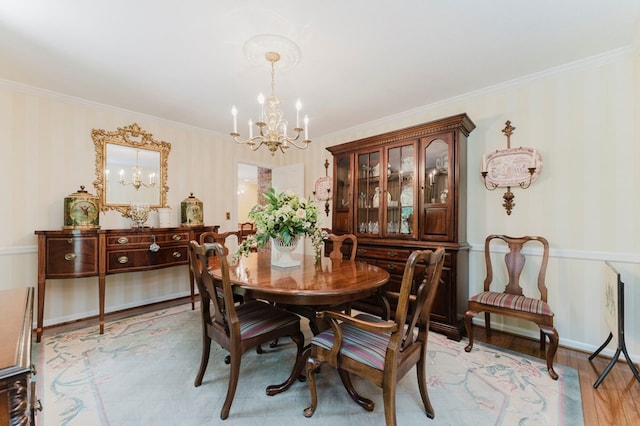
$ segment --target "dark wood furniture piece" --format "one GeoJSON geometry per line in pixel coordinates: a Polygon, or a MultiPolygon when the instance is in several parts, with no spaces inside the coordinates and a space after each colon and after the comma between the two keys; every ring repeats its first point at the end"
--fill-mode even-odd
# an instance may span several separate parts
{"type": "Polygon", "coordinates": [[[230,279],[230,274],[224,247],[217,243],[200,245],[195,241],[190,241],[191,264],[197,283],[201,301],[201,312],[203,339],[202,356],[199,370],[194,383],[196,387],[200,386],[209,360],[211,344],[215,342],[230,353],[230,367],[228,389],[220,416],[223,421],[228,417],[238,383],[242,354],[248,350],[279,339],[283,337],[290,337],[297,345],[296,361],[302,354],[304,343],[304,336],[300,328],[300,319],[297,315],[262,301],[252,300],[236,306],[230,279]],[[207,269],[200,270],[200,265],[207,265],[211,262],[219,265],[221,278],[216,281],[207,269]]]}
{"type": "Polygon", "coordinates": [[[490,313],[505,315],[533,322],[540,328],[540,347],[543,352],[545,348],[545,336],[549,337],[550,345],[546,354],[546,360],[548,372],[552,379],[557,380],[558,376],[553,367],[553,361],[558,347],[559,339],[558,333],[553,324],[554,314],[547,303],[547,290],[545,282],[545,277],[549,254],[549,244],[545,238],[536,236],[512,237],[501,235],[489,235],[485,241],[485,251],[486,277],[484,281],[484,291],[471,297],[464,318],[466,329],[469,339],[469,343],[465,348],[465,352],[470,352],[473,346],[473,335],[472,318],[480,312],[485,312],[485,327],[487,336],[491,334],[490,313]],[[526,260],[521,251],[525,245],[533,242],[541,243],[543,249],[543,253],[537,277],[537,286],[540,294],[540,298],[526,297],[520,284],[520,277],[526,260]],[[508,245],[508,250],[505,256],[506,269],[508,276],[507,284],[502,292],[490,289],[493,282],[493,270],[490,249],[492,242],[501,240],[508,245]]]}
{"type": "MultiPolygon", "coordinates": [[[[389,280],[389,273],[382,268],[363,262],[322,257],[317,264],[313,255],[291,255],[301,260],[301,266],[287,268],[271,267],[271,252],[261,251],[242,258],[241,265],[230,267],[230,280],[234,287],[234,292],[244,296],[246,300],[259,299],[287,306],[287,309],[309,318],[311,331],[315,334],[327,327],[325,322],[316,318],[316,312],[342,306],[365,297],[377,294],[382,286],[389,280]]],[[[294,383],[302,371],[309,353],[309,346],[298,359],[293,373],[283,384],[267,386],[267,395],[273,395],[285,391],[294,383]]],[[[211,272],[215,280],[222,279],[221,268],[213,262],[209,262],[211,272]]]]}
{"type": "Polygon", "coordinates": [[[444,249],[440,248],[434,252],[430,250],[413,252],[406,263],[395,315],[394,321],[382,321],[377,317],[364,313],[353,317],[333,311],[320,312],[319,316],[330,320],[331,328],[311,338],[311,353],[307,363],[306,370],[311,396],[311,405],[303,411],[306,417],[312,417],[317,407],[317,395],[315,374],[324,362],[337,369],[343,384],[353,399],[367,411],[372,411],[375,407],[373,401],[359,396],[353,387],[350,374],[354,374],[372,382],[383,389],[385,419],[387,426],[396,426],[396,385],[415,365],[420,395],[428,417],[434,418],[434,411],[429,399],[426,383],[426,368],[428,333],[430,313],[438,288],[444,261],[444,249]],[[423,263],[426,272],[424,281],[415,290],[415,299],[412,300],[414,271],[417,263],[423,263]]]}
{"type": "Polygon", "coordinates": [[[33,311],[33,287],[0,291],[0,312],[2,316],[0,322],[0,425],[35,425],[35,411],[41,409],[40,403],[36,396],[35,389],[35,381],[31,381],[36,369],[32,366],[31,351],[33,311]]]}
{"type": "Polygon", "coordinates": [[[239,237],[243,240],[244,240],[250,235],[255,233],[254,224],[251,222],[243,222],[245,223],[240,223],[238,229],[239,233],[239,237]]]}
{"type": "Polygon", "coordinates": [[[200,235],[198,240],[199,244],[210,243],[217,243],[223,246],[225,252],[225,256],[229,254],[229,250],[227,246],[228,239],[235,239],[236,243],[238,244],[242,242],[242,231],[229,231],[227,232],[205,232],[200,235]]]}
{"type": "Polygon", "coordinates": [[[328,234],[326,240],[331,241],[331,250],[327,257],[341,259],[345,257],[345,256],[351,260],[355,260],[357,251],[357,237],[352,234],[334,235],[336,234],[328,234]],[[349,244],[343,244],[346,240],[349,244]]]}
{"type": "MultiPolygon", "coordinates": [[[[199,238],[200,233],[211,231],[218,231],[219,226],[115,229],[97,230],[40,230],[34,232],[38,237],[38,276],[36,341],[40,343],[43,327],[46,279],[66,279],[97,276],[99,287],[99,314],[100,334],[104,331],[105,284],[107,275],[156,269],[180,265],[188,265],[188,248],[190,240],[199,238]],[[151,247],[154,243],[159,247],[151,247]]],[[[194,283],[189,267],[192,309],[195,302],[194,283]]]]}
{"type": "MultiPolygon", "coordinates": [[[[444,247],[446,251],[441,286],[431,313],[431,328],[447,335],[450,339],[460,340],[464,330],[463,320],[464,303],[468,298],[468,256],[469,246],[466,240],[466,199],[467,137],[476,126],[465,113],[422,124],[326,148],[333,154],[334,186],[332,232],[336,234],[353,233],[358,237],[357,259],[385,268],[391,275],[387,290],[399,292],[405,263],[412,251],[444,247]]],[[[354,308],[381,315],[384,309],[374,297],[354,304],[354,308]]],[[[422,271],[418,269],[414,283],[414,292],[419,284],[422,271]]]]}

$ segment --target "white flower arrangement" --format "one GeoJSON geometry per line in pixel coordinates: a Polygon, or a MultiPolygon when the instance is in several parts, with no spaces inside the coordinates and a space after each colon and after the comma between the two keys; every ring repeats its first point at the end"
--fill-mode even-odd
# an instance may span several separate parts
{"type": "Polygon", "coordinates": [[[240,244],[233,257],[233,263],[237,262],[240,256],[247,256],[252,248],[261,248],[272,238],[280,238],[288,245],[292,238],[298,236],[307,236],[311,238],[314,248],[316,261],[320,258],[323,238],[321,231],[318,227],[318,210],[311,200],[302,198],[290,191],[277,192],[272,188],[263,194],[267,200],[267,205],[255,205],[251,210],[248,216],[250,220],[254,222],[256,231],[240,244]]]}

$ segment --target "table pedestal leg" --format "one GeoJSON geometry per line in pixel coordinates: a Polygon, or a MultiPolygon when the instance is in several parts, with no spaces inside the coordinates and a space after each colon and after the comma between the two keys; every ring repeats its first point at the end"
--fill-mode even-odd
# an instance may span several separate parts
{"type": "Polygon", "coordinates": [[[311,350],[311,346],[306,346],[303,351],[300,357],[297,359],[292,372],[285,382],[277,385],[271,385],[267,386],[266,391],[266,395],[272,396],[280,393],[285,391],[297,380],[303,381],[307,379],[302,375],[302,371],[310,355],[311,350]]]}

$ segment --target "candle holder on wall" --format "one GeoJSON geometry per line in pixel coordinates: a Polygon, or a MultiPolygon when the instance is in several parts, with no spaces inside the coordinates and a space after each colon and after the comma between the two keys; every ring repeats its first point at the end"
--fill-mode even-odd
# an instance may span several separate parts
{"type": "Polygon", "coordinates": [[[333,182],[332,178],[328,176],[328,171],[329,163],[328,159],[325,159],[324,168],[325,166],[325,176],[318,179],[315,183],[315,189],[313,192],[316,201],[325,201],[325,212],[327,216],[329,216],[330,206],[329,202],[332,198],[332,190],[333,182]]]}
{"type": "Polygon", "coordinates": [[[519,187],[526,190],[535,181],[542,171],[542,159],[539,153],[534,148],[521,147],[512,149],[510,146],[510,138],[516,128],[512,126],[510,121],[506,121],[505,127],[502,131],[505,135],[507,139],[507,150],[497,150],[487,155],[483,155],[481,174],[486,189],[492,191],[499,187],[506,187],[507,189],[503,196],[504,201],[503,205],[507,214],[509,216],[516,205],[514,201],[515,196],[511,190],[512,187],[519,187]]]}

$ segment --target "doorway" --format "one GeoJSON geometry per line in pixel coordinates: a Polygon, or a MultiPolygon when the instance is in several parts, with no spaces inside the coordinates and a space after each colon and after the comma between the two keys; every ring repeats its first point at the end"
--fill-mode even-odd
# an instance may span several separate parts
{"type": "Polygon", "coordinates": [[[238,224],[248,222],[250,222],[248,215],[253,206],[257,204],[263,204],[264,200],[261,195],[269,189],[272,185],[272,169],[255,165],[239,162],[237,165],[237,218],[238,224]]]}

